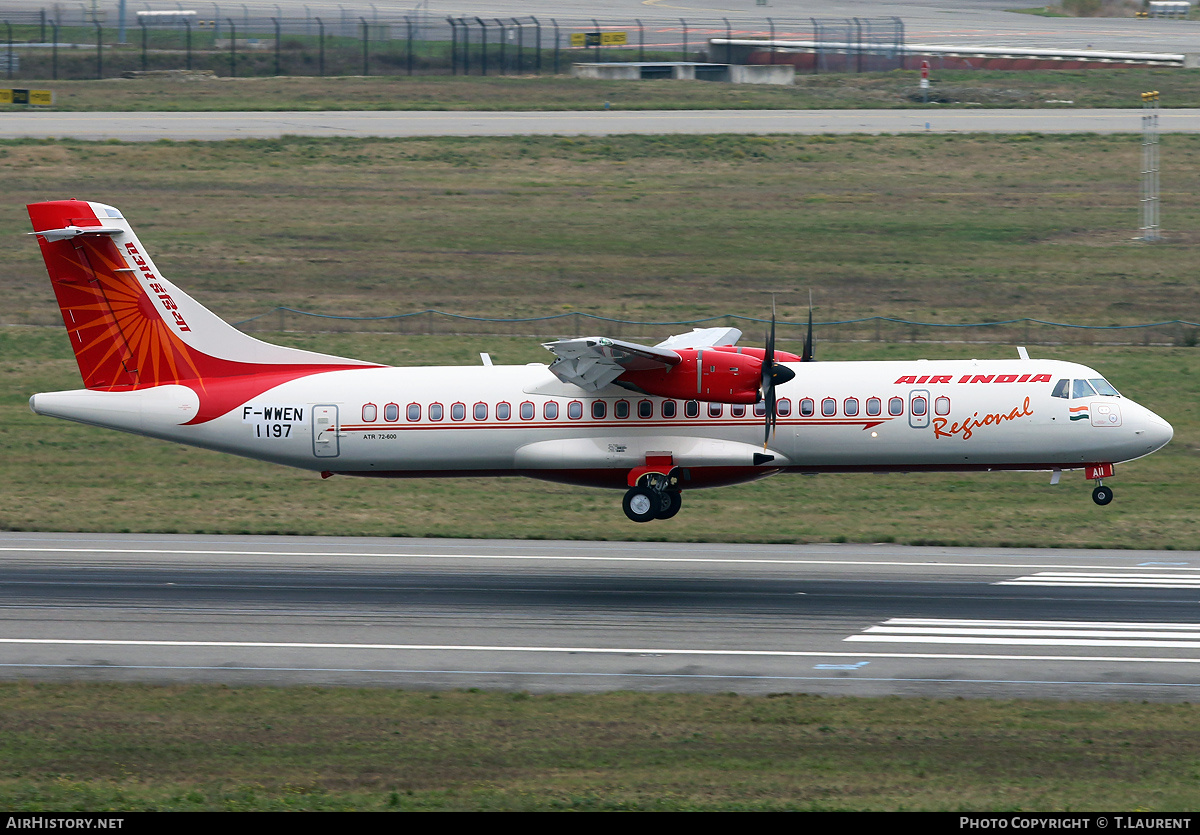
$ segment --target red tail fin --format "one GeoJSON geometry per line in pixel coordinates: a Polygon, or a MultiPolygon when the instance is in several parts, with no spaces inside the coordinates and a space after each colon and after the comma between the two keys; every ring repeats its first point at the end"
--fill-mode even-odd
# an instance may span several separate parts
{"type": "Polygon", "coordinates": [[[231,327],[162,276],[119,211],[103,204],[71,200],[30,204],[28,209],[86,388],[92,389],[125,390],[170,384],[186,385],[196,391],[202,403],[196,422],[212,419],[251,396],[291,379],[332,370],[374,367],[369,363],[273,345],[259,341],[231,327]]]}

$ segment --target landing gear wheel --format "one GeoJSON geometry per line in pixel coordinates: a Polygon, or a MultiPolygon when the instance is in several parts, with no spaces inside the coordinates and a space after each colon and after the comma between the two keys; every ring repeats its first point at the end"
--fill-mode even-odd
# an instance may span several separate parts
{"type": "Polygon", "coordinates": [[[1104,506],[1110,503],[1114,496],[1112,488],[1102,485],[1097,487],[1093,490],[1092,497],[1094,502],[1098,505],[1104,506]]]}
{"type": "Polygon", "coordinates": [[[657,516],[662,503],[659,492],[643,487],[633,487],[628,490],[624,496],[623,505],[624,512],[630,520],[641,523],[650,521],[657,516]]]}
{"type": "Polygon", "coordinates": [[[682,500],[680,491],[669,491],[662,492],[662,497],[661,506],[657,513],[655,518],[660,519],[669,519],[675,516],[681,508],[682,504],[682,500]]]}

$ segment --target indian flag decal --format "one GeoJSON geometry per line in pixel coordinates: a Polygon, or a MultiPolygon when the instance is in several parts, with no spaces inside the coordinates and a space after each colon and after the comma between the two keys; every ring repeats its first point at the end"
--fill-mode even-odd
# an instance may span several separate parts
{"type": "Polygon", "coordinates": [[[1070,421],[1085,420],[1089,418],[1089,406],[1085,404],[1074,407],[1069,407],[1070,417],[1070,421]]]}

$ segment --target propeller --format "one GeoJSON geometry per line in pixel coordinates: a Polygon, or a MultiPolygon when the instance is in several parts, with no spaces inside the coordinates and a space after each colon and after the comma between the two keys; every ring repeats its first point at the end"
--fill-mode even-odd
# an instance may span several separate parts
{"type": "Polygon", "coordinates": [[[762,365],[761,392],[765,405],[764,451],[768,445],[777,423],[777,407],[776,386],[789,382],[795,377],[795,371],[774,361],[776,322],[775,304],[773,299],[772,310],[771,327],[767,337],[765,353],[762,365]]]}
{"type": "Polygon", "coordinates": [[[801,361],[806,362],[814,361],[813,348],[813,314],[812,295],[810,289],[808,320],[808,324],[801,361]]]}

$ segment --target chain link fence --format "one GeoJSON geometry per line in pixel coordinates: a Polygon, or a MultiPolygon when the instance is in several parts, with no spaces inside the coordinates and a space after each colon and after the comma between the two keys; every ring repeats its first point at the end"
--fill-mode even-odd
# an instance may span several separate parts
{"type": "Polygon", "coordinates": [[[133,72],[177,70],[206,71],[222,76],[319,75],[526,74],[567,73],[575,62],[668,61],[733,63],[739,58],[730,42],[735,39],[811,41],[803,51],[812,72],[869,72],[898,68],[903,62],[904,26],[898,18],[809,19],[766,19],[751,22],[696,18],[614,20],[601,18],[442,16],[419,8],[402,15],[342,7],[333,15],[269,16],[240,4],[201,2],[188,9],[128,10],[123,27],[115,9],[101,9],[82,4],[56,4],[38,11],[0,11],[0,72],[8,79],[78,79],[114,77],[133,72]]]}

